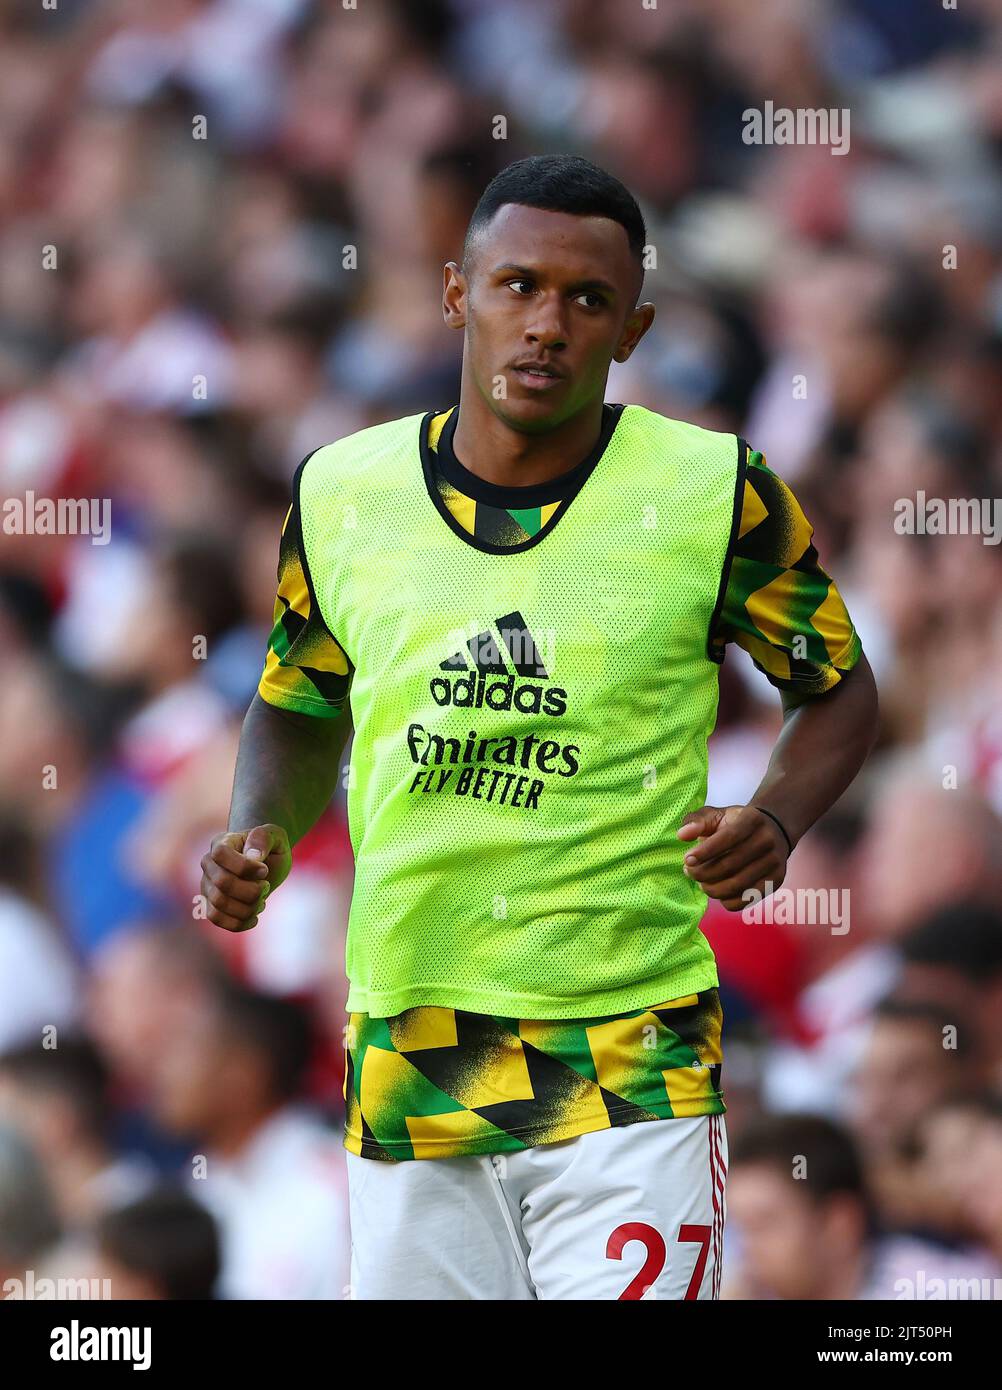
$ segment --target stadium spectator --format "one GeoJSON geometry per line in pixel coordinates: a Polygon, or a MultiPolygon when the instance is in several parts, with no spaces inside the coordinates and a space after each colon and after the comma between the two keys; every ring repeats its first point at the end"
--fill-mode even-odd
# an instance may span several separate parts
{"type": "Polygon", "coordinates": [[[998,1088],[1002,1085],[1002,918],[996,905],[974,899],[944,907],[917,924],[901,943],[902,970],[894,991],[895,999],[934,1002],[949,1009],[952,1016],[972,1028],[978,1052],[991,1084],[998,1088]]]}
{"type": "Polygon", "coordinates": [[[18,1127],[32,1143],[42,1162],[60,1215],[61,1224],[70,1229],[83,1228],[100,1213],[135,1197],[151,1183],[156,1171],[144,1155],[116,1151],[114,1131],[115,1114],[110,1103],[107,1071],[95,1047],[87,1038],[58,1036],[55,1047],[35,1042],[0,1055],[0,1115],[18,1127]]]}
{"type": "Polygon", "coordinates": [[[110,1279],[113,1299],[207,1300],[213,1298],[221,1266],[219,1238],[215,1223],[204,1207],[181,1190],[163,1185],[152,1190],[142,1198],[106,1214],[96,1224],[96,1243],[102,1278],[110,1279]]]}
{"type": "Polygon", "coordinates": [[[192,1138],[197,1146],[191,1157],[191,1193],[213,1213],[220,1225],[223,1256],[221,1291],[226,1298],[341,1298],[348,1283],[347,1195],[340,1138],[299,1102],[313,1041],[307,1015],[294,1003],[228,986],[206,997],[183,1031],[168,1040],[153,1099],[154,1116],[167,1130],[192,1138]]]}
{"type": "Polygon", "coordinates": [[[922,1190],[917,1163],[917,1130],[922,1119],[939,1105],[975,1094],[985,1083],[985,1060],[970,1024],[936,1003],[905,1002],[891,997],[880,1002],[869,1025],[850,1088],[846,1118],[866,1158],[871,1193],[883,1224],[892,1229],[910,1230],[922,1227],[922,1190]]]}
{"type": "Polygon", "coordinates": [[[0,1287],[5,1297],[17,1297],[15,1289],[25,1283],[29,1271],[51,1251],[59,1240],[61,1229],[55,1203],[41,1163],[27,1139],[15,1128],[0,1121],[0,1287]],[[15,1282],[12,1287],[7,1284],[8,1279],[15,1282]]]}
{"type": "Polygon", "coordinates": [[[919,1289],[935,1279],[993,1278],[997,1271],[987,1255],[954,1254],[928,1242],[882,1232],[867,1187],[861,1158],[847,1131],[820,1116],[794,1115],[763,1118],[748,1128],[732,1149],[729,1177],[729,1203],[733,1262],[725,1280],[723,1298],[861,1301],[923,1297],[919,1289]]]}

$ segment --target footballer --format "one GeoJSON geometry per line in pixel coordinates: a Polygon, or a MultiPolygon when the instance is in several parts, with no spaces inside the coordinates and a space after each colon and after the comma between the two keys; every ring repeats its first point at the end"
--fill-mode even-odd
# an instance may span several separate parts
{"type": "Polygon", "coordinates": [[[641,301],[646,230],[638,203],[619,181],[580,156],[544,156],[515,161],[488,184],[471,217],[461,262],[444,266],[444,322],[465,335],[459,403],[379,424],[318,448],[299,465],[281,540],[275,620],[259,686],[242,728],[227,832],[216,835],[201,864],[210,920],[226,931],[248,931],[291,869],[293,850],[330,803],[349,736],[348,816],[356,872],[347,934],[346,1145],[352,1226],[352,1296],[364,1299],[714,1299],[719,1295],[727,1161],[718,980],[713,953],[699,926],[709,897],[733,911],[782,883],[791,849],[855,777],[876,738],[877,691],[857,634],[796,498],[745,440],[604,398],[610,363],[627,361],[655,320],[654,305],[641,301]],[[716,719],[719,667],[729,641],[742,646],[779,692],[785,717],[766,772],[747,805],[707,806],[707,740],[716,719]]]}

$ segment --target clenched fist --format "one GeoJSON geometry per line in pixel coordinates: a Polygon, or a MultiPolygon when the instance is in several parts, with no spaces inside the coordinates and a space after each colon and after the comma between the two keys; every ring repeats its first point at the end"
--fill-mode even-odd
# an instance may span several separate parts
{"type": "Polygon", "coordinates": [[[270,893],[282,883],[290,871],[292,858],[287,832],[280,825],[264,824],[245,832],[228,832],[216,836],[201,863],[203,873],[200,890],[208,905],[207,919],[228,932],[242,932],[254,927],[270,893]]]}
{"type": "Polygon", "coordinates": [[[706,806],[686,816],[677,834],[682,841],[700,839],[700,843],[684,855],[683,872],[699,884],[708,897],[719,900],[726,909],[736,912],[748,905],[747,892],[752,889],[764,896],[778,888],[784,880],[790,848],[777,822],[755,805],[733,805],[725,808],[706,806]]]}

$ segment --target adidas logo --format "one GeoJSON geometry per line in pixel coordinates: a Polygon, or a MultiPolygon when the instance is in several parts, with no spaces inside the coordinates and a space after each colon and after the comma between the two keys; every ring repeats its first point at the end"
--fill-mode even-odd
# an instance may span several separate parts
{"type": "Polygon", "coordinates": [[[442,671],[464,673],[454,678],[434,677],[429,685],[437,705],[464,708],[514,709],[522,713],[560,715],[566,711],[566,691],[560,687],[517,683],[516,677],[529,681],[547,681],[548,676],[535,641],[520,613],[515,611],[494,620],[513,670],[509,667],[493,631],[487,630],[477,634],[465,644],[470,657],[462,649],[439,664],[442,671]],[[475,669],[470,671],[470,658],[475,669]]]}
{"type": "MultiPolygon", "coordinates": [[[[521,614],[516,611],[494,620],[500,632],[517,674],[524,677],[548,678],[536,644],[521,614]]],[[[508,674],[508,668],[501,659],[494,633],[488,630],[475,635],[467,644],[477,670],[489,674],[508,674]]],[[[440,670],[468,670],[469,663],[461,650],[441,663],[440,670]]]]}

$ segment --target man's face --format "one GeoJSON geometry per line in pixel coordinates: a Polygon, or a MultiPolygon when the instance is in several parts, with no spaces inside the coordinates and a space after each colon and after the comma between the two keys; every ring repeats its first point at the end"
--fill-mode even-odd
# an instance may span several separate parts
{"type": "Polygon", "coordinates": [[[921,1020],[901,1019],[881,1019],[874,1025],[867,1048],[859,1064],[851,1089],[849,1118],[860,1141],[871,1154],[899,1154],[909,1142],[921,1118],[951,1094],[956,1082],[952,1059],[934,1026],[921,1020]]]}
{"type": "Polygon", "coordinates": [[[743,1272],[758,1296],[766,1293],[786,1301],[815,1297],[814,1277],[819,1257],[818,1246],[822,1228],[815,1205],[807,1196],[796,1191],[794,1184],[767,1164],[751,1163],[734,1167],[729,1175],[727,1199],[728,1216],[739,1230],[743,1272]]]}
{"type": "Polygon", "coordinates": [[[579,216],[510,204],[503,206],[477,240],[464,273],[451,261],[445,268],[444,312],[448,325],[466,330],[464,369],[494,414],[522,433],[547,432],[572,417],[593,399],[603,399],[610,361],[625,361],[654,319],[653,305],[635,307],[641,275],[630,253],[626,229],[605,217],[579,216]],[[518,368],[527,358],[541,360],[556,375],[536,377],[518,368]]]}
{"type": "Polygon", "coordinates": [[[961,1106],[946,1104],[937,1106],[925,1115],[919,1126],[920,1157],[917,1164],[917,1174],[924,1188],[923,1206],[927,1224],[956,1236],[971,1239],[981,1234],[980,1218],[985,1209],[983,1195],[986,1185],[991,1183],[990,1169],[982,1172],[978,1166],[979,1148],[984,1121],[976,1112],[961,1106]]]}
{"type": "Polygon", "coordinates": [[[237,1081],[234,1059],[228,1048],[210,1004],[191,1009],[184,1027],[164,1041],[152,1089],[152,1106],[158,1122],[171,1133],[200,1135],[232,1098],[232,1088],[237,1081]]]}

